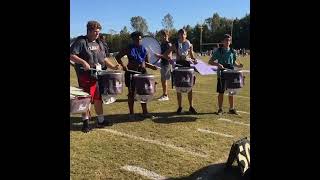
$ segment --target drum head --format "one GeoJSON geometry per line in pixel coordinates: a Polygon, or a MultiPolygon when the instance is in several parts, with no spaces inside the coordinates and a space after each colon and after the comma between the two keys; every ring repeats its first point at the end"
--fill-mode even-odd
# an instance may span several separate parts
{"type": "Polygon", "coordinates": [[[76,87],[70,86],[70,91],[82,91],[84,90],[76,87]]]}
{"type": "Polygon", "coordinates": [[[142,38],[142,46],[146,48],[150,55],[150,63],[154,64],[158,59],[155,55],[155,53],[160,54],[161,54],[161,50],[160,43],[157,41],[158,40],[150,36],[146,36],[142,38]]]}
{"type": "Polygon", "coordinates": [[[81,91],[70,91],[70,94],[76,96],[89,96],[89,94],[85,92],[81,91]]]}
{"type": "Polygon", "coordinates": [[[70,86],[70,100],[77,99],[77,97],[90,97],[90,95],[82,90],[82,89],[70,86]]]}

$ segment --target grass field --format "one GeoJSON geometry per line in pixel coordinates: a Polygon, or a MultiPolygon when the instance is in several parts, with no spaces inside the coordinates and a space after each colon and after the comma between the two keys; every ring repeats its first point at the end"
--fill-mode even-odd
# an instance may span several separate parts
{"type": "MultiPolygon", "coordinates": [[[[177,106],[176,93],[169,82],[169,101],[160,102],[156,99],[148,104],[148,111],[159,118],[153,119],[139,119],[133,122],[128,120],[127,89],[120,95],[115,103],[104,105],[105,118],[111,120],[115,125],[101,129],[96,129],[86,134],[81,132],[81,115],[70,115],[71,167],[70,171],[72,179],[151,179],[148,176],[133,172],[124,169],[125,166],[136,166],[151,171],[168,179],[196,179],[220,168],[227,160],[231,145],[235,141],[245,136],[250,137],[250,74],[246,73],[245,85],[235,99],[236,107],[240,112],[240,116],[232,115],[226,113],[221,116],[216,115],[217,108],[216,75],[202,76],[197,73],[197,82],[193,88],[194,106],[198,112],[196,116],[185,112],[181,115],[176,115],[177,106]],[[197,129],[205,129],[216,133],[205,133],[197,129]]],[[[160,72],[148,69],[149,73],[155,74],[158,84],[155,98],[161,97],[162,91],[160,77],[160,72]]],[[[232,172],[228,173],[217,170],[216,179],[238,179],[232,172]]],[[[239,58],[246,70],[250,70],[250,56],[239,58]]],[[[70,84],[77,87],[77,82],[74,70],[70,65],[70,84]]],[[[183,94],[183,111],[188,111],[189,107],[186,94],[183,94]]],[[[227,111],[229,107],[227,95],[224,99],[224,110],[227,111]]],[[[135,113],[141,113],[141,107],[139,103],[135,103],[135,113]]],[[[206,63],[210,57],[201,57],[206,63]]],[[[96,115],[92,107],[92,116],[96,115]]],[[[90,122],[94,126],[95,122],[90,122]]]]}

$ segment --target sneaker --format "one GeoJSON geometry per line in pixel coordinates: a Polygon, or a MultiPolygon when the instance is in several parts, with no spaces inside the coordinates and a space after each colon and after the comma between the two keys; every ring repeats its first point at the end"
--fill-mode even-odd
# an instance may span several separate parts
{"type": "Polygon", "coordinates": [[[100,122],[97,123],[97,127],[100,128],[102,128],[106,126],[112,126],[113,125],[110,121],[106,120],[104,120],[104,121],[100,123],[100,122]]]}
{"type": "Polygon", "coordinates": [[[82,132],[87,133],[92,130],[89,125],[89,120],[85,120],[84,122],[83,120],[83,125],[81,130],[82,132]]]}
{"type": "Polygon", "coordinates": [[[239,115],[236,110],[237,109],[230,109],[229,112],[229,114],[232,114],[239,115]]]}
{"type": "Polygon", "coordinates": [[[218,115],[222,115],[223,114],[223,110],[221,109],[219,109],[217,113],[218,115]]]}
{"type": "Polygon", "coordinates": [[[181,114],[182,110],[182,107],[179,107],[177,110],[177,114],[181,114]]]}
{"type": "Polygon", "coordinates": [[[193,114],[197,114],[196,110],[191,106],[190,105],[189,112],[193,114]]]}
{"type": "Polygon", "coordinates": [[[163,95],[157,100],[160,101],[168,101],[169,99],[168,95],[163,95]]]}
{"type": "Polygon", "coordinates": [[[144,118],[148,118],[153,119],[156,117],[151,114],[147,113],[142,113],[141,116],[144,118]]]}

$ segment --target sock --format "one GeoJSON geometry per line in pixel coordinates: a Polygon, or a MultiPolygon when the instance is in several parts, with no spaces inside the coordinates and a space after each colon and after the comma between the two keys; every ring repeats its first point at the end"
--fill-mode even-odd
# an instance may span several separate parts
{"type": "Polygon", "coordinates": [[[104,121],[104,116],[102,115],[98,115],[97,119],[98,117],[98,122],[101,123],[105,122],[104,121]]]}

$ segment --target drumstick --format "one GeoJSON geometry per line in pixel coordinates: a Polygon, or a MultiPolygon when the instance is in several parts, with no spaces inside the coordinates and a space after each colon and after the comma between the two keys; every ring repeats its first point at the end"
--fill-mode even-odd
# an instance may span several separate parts
{"type": "MultiPolygon", "coordinates": [[[[127,69],[126,71],[138,74],[141,74],[141,72],[136,71],[127,69]]],[[[118,64],[116,65],[122,66],[117,62],[119,61],[114,61],[118,64]]],[[[114,58],[113,57],[113,59],[114,59],[114,58]]]]}
{"type": "MultiPolygon", "coordinates": [[[[140,74],[142,73],[137,71],[131,70],[126,70],[129,72],[140,74]]],[[[98,70],[93,68],[89,68],[89,70],[93,70],[98,71],[107,72],[107,70],[98,70]]],[[[84,69],[82,66],[80,69],[84,69]]]]}
{"type": "Polygon", "coordinates": [[[161,67],[155,65],[147,62],[144,62],[147,64],[151,66],[155,66],[157,69],[161,69],[161,67]]]}
{"type": "Polygon", "coordinates": [[[142,73],[137,71],[131,70],[127,69],[129,70],[126,71],[134,73],[140,74],[142,73]]]}
{"type": "MultiPolygon", "coordinates": [[[[150,45],[148,47],[154,55],[155,54],[157,53],[152,49],[150,45]]],[[[154,65],[155,65],[161,58],[158,59],[158,60],[151,64],[154,65]]],[[[160,68],[156,67],[159,69],[162,69],[160,68]]]]}
{"type": "Polygon", "coordinates": [[[228,71],[233,71],[233,69],[224,68],[220,70],[227,71],[230,70],[228,71]]]}
{"type": "MultiPolygon", "coordinates": [[[[93,70],[98,71],[107,72],[107,70],[98,70],[94,68],[89,68],[89,70],[93,70]]],[[[85,69],[82,67],[80,67],[80,69],[85,69]]]]}
{"type": "Polygon", "coordinates": [[[250,73],[250,71],[248,70],[241,70],[238,72],[246,73],[250,73]]]}

